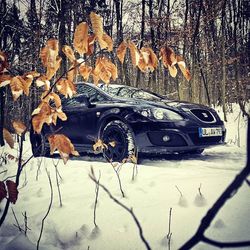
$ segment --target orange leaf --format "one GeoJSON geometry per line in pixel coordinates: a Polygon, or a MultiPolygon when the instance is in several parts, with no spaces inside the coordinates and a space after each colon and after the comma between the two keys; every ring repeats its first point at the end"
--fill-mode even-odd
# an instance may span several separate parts
{"type": "Polygon", "coordinates": [[[52,109],[48,103],[43,101],[36,110],[33,111],[32,115],[34,115],[32,118],[32,124],[33,128],[36,133],[40,134],[44,123],[48,124],[48,125],[52,123],[52,118],[53,114],[52,113],[52,109]]]}
{"type": "Polygon", "coordinates": [[[103,150],[108,149],[108,146],[100,139],[98,139],[93,146],[93,150],[96,152],[102,151],[103,150]]]}
{"type": "Polygon", "coordinates": [[[48,80],[49,80],[53,77],[60,67],[62,59],[61,57],[57,57],[54,63],[53,62],[53,67],[48,66],[47,69],[46,75],[48,80]]]}
{"type": "Polygon", "coordinates": [[[7,179],[6,184],[8,191],[8,198],[11,203],[15,204],[18,198],[18,192],[16,183],[10,180],[8,180],[7,179]]]}
{"type": "Polygon", "coordinates": [[[0,73],[3,73],[8,71],[7,68],[8,70],[8,65],[7,58],[6,54],[4,52],[0,51],[0,73]]]}
{"type": "Polygon", "coordinates": [[[88,64],[82,63],[84,64],[81,64],[79,68],[79,72],[85,81],[88,81],[90,73],[91,73],[92,69],[92,67],[87,65],[88,64]]]}
{"type": "Polygon", "coordinates": [[[76,27],[74,35],[74,39],[73,43],[74,47],[78,53],[82,56],[84,54],[88,52],[88,24],[86,22],[82,22],[76,27]]]}
{"type": "Polygon", "coordinates": [[[51,156],[56,150],[58,150],[60,155],[63,160],[63,161],[65,165],[68,159],[70,154],[77,156],[79,156],[79,154],[74,148],[74,147],[69,138],[62,134],[57,134],[53,135],[49,135],[48,139],[50,146],[50,152],[51,156]]]}
{"type": "Polygon", "coordinates": [[[59,50],[59,44],[57,39],[51,39],[49,40],[48,40],[45,46],[45,47],[42,48],[40,53],[40,57],[44,66],[47,67],[53,68],[56,66],[56,62],[59,50]]]}
{"type": "Polygon", "coordinates": [[[70,61],[71,62],[73,63],[76,59],[74,53],[73,49],[69,46],[68,45],[64,45],[66,46],[63,46],[62,50],[63,52],[70,61]]]}
{"type": "Polygon", "coordinates": [[[168,68],[169,72],[172,77],[176,77],[177,73],[177,70],[175,66],[174,65],[172,66],[168,66],[168,68]]]}
{"type": "Polygon", "coordinates": [[[191,75],[189,71],[186,67],[186,65],[183,58],[181,56],[177,56],[177,63],[179,67],[187,81],[189,81],[191,79],[191,75]]]}
{"type": "Polygon", "coordinates": [[[89,35],[88,38],[88,50],[86,54],[87,56],[88,54],[88,56],[93,54],[94,50],[94,43],[96,39],[96,36],[94,35],[89,35]]]}
{"type": "Polygon", "coordinates": [[[26,84],[24,79],[20,76],[16,76],[12,78],[10,84],[11,90],[13,97],[14,101],[16,101],[19,97],[20,96],[23,94],[23,89],[25,84],[26,84]]]}
{"type": "Polygon", "coordinates": [[[120,62],[123,64],[124,62],[125,57],[128,44],[127,46],[127,43],[124,41],[118,46],[117,51],[117,56],[120,62]]]}
{"type": "Polygon", "coordinates": [[[76,77],[78,74],[77,61],[74,61],[67,73],[67,79],[73,83],[75,81],[76,77]]]}
{"type": "Polygon", "coordinates": [[[15,129],[16,134],[20,135],[26,131],[26,127],[22,122],[18,121],[14,121],[12,124],[14,129],[15,129]]]}
{"type": "Polygon", "coordinates": [[[2,181],[0,181],[0,202],[5,198],[7,197],[7,193],[5,183],[2,181]]]}
{"type": "Polygon", "coordinates": [[[74,95],[72,94],[76,94],[76,88],[74,84],[70,80],[63,78],[61,79],[60,79],[56,85],[57,90],[66,97],[71,97],[74,95]]]}
{"type": "Polygon", "coordinates": [[[12,77],[8,74],[0,74],[0,88],[5,86],[9,84],[10,84],[12,77]]]}
{"type": "Polygon", "coordinates": [[[8,144],[11,148],[14,148],[14,142],[13,138],[11,134],[7,129],[3,128],[3,137],[4,139],[8,144]]]}
{"type": "Polygon", "coordinates": [[[167,69],[168,67],[169,66],[174,66],[172,65],[176,64],[177,60],[176,61],[176,56],[172,48],[166,46],[160,49],[160,55],[162,59],[163,63],[163,64],[167,69]]]}
{"type": "Polygon", "coordinates": [[[113,49],[113,43],[112,39],[108,34],[104,33],[102,37],[102,39],[107,45],[107,47],[106,47],[108,51],[112,51],[113,49]]]}
{"type": "Polygon", "coordinates": [[[129,41],[129,45],[130,53],[132,61],[133,66],[136,67],[138,65],[140,58],[140,54],[135,44],[131,41],[129,41]]]}

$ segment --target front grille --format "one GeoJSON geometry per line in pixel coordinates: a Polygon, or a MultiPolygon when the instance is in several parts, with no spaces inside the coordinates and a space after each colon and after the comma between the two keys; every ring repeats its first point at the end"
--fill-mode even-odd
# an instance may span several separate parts
{"type": "Polygon", "coordinates": [[[215,120],[214,116],[212,115],[210,111],[202,109],[192,109],[191,111],[194,116],[203,122],[210,123],[214,122],[215,120]]]}
{"type": "Polygon", "coordinates": [[[193,134],[195,133],[189,134],[189,135],[191,139],[195,146],[196,145],[205,145],[216,144],[221,142],[221,144],[224,140],[224,136],[225,134],[223,131],[223,136],[204,137],[199,137],[198,133],[193,134]]]}
{"type": "Polygon", "coordinates": [[[162,146],[176,147],[183,146],[187,146],[187,144],[185,140],[179,135],[175,133],[171,132],[159,131],[161,132],[155,131],[151,132],[148,132],[148,137],[150,141],[153,145],[162,146]],[[163,140],[163,136],[166,135],[170,137],[170,140],[166,142],[164,141],[163,140]]]}

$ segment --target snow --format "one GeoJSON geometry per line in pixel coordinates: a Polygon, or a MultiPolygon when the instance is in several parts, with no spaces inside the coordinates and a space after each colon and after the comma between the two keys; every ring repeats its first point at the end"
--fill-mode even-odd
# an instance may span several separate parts
{"type": "MultiPolygon", "coordinates": [[[[85,249],[134,249],[145,249],[144,245],[140,239],[138,229],[130,214],[111,200],[107,194],[100,188],[96,213],[97,228],[94,224],[95,183],[89,178],[91,165],[97,177],[101,174],[100,183],[106,186],[115,198],[133,210],[142,226],[144,236],[153,249],[177,249],[193,235],[196,231],[201,219],[227,186],[245,165],[246,161],[246,121],[239,114],[239,109],[234,105],[234,113],[229,115],[229,121],[225,124],[227,129],[227,145],[208,149],[200,156],[173,156],[144,159],[138,167],[138,172],[134,181],[132,180],[133,164],[124,164],[119,173],[126,198],[122,198],[117,177],[112,166],[104,161],[101,157],[87,155],[80,158],[72,158],[65,166],[61,160],[48,158],[39,158],[33,159],[25,166],[20,181],[18,202],[12,206],[20,226],[24,229],[24,212],[27,213],[29,230],[27,232],[27,237],[14,226],[16,222],[11,209],[3,225],[0,229],[0,249],[7,250],[14,249],[28,250],[35,249],[40,232],[41,222],[48,209],[51,194],[46,169],[49,171],[53,188],[53,203],[49,215],[45,220],[44,229],[39,249],[55,250],[62,249],[72,250],[85,249]],[[62,180],[59,176],[62,206],[61,208],[57,187],[55,166],[56,164],[62,180]],[[171,235],[170,247],[167,240],[170,207],[172,208],[171,225],[171,235]]],[[[206,232],[206,236],[221,241],[228,241],[249,240],[250,230],[250,219],[249,215],[250,199],[249,185],[244,184],[241,188],[226,204],[218,214],[206,232]]],[[[0,172],[8,170],[0,175],[0,181],[15,174],[17,163],[12,160],[8,160],[8,164],[0,166],[0,172]]],[[[28,159],[31,153],[29,142],[25,140],[25,150],[24,159],[28,159]]],[[[216,249],[201,242],[193,249],[216,249]]],[[[11,150],[6,146],[3,150],[17,156],[17,150],[11,150]]],[[[2,212],[6,201],[3,201],[0,206],[2,212]]]]}

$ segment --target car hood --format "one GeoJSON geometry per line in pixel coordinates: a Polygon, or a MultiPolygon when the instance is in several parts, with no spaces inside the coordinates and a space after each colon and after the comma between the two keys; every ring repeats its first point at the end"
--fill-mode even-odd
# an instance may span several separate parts
{"type": "Polygon", "coordinates": [[[114,99],[114,103],[115,102],[123,103],[127,105],[137,106],[152,107],[167,108],[172,110],[179,111],[195,109],[210,109],[209,107],[202,105],[188,102],[182,101],[170,100],[164,99],[160,100],[152,101],[141,99],[114,99]]]}

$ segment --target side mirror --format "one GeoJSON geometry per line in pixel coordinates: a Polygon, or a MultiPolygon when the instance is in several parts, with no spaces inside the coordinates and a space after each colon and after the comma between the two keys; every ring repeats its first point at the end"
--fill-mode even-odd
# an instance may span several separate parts
{"type": "Polygon", "coordinates": [[[77,101],[77,102],[82,103],[87,107],[90,108],[94,106],[94,105],[90,103],[90,101],[88,97],[84,95],[80,95],[76,97],[75,97],[77,101]]]}

